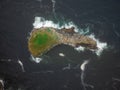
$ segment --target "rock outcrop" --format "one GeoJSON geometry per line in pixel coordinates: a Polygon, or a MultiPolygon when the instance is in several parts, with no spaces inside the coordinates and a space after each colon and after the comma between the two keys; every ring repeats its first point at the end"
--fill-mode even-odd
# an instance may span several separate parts
{"type": "Polygon", "coordinates": [[[80,34],[75,32],[74,29],[74,27],[68,29],[62,28],[64,29],[56,30],[55,28],[47,27],[41,27],[43,28],[34,29],[31,33],[31,35],[28,41],[28,46],[29,50],[34,57],[37,57],[43,54],[48,51],[55,46],[60,44],[64,44],[69,45],[73,47],[76,47],[81,46],[85,47],[89,49],[97,49],[97,45],[96,41],[95,41],[91,38],[87,37],[89,36],[80,35],[80,34]]]}

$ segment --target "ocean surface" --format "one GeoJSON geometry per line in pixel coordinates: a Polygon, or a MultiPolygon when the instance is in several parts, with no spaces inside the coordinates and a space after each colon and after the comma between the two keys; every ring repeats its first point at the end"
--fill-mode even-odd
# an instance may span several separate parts
{"type": "Polygon", "coordinates": [[[120,0],[0,0],[0,82],[4,86],[4,90],[120,90],[120,10],[120,0]],[[99,41],[98,45],[101,51],[100,53],[96,53],[90,50],[76,49],[72,47],[65,45],[60,45],[52,49],[40,58],[33,58],[30,53],[28,49],[28,39],[33,28],[42,26],[41,25],[53,26],[57,28],[64,27],[69,27],[74,26],[79,33],[93,37],[94,35],[95,40],[99,41]],[[41,63],[41,59],[45,61],[45,63],[41,63]],[[105,48],[100,46],[103,46],[106,45],[105,48]]]}

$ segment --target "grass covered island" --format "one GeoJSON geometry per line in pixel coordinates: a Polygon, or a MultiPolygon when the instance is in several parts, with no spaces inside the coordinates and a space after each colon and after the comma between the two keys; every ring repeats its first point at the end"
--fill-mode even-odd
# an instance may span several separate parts
{"type": "Polygon", "coordinates": [[[88,37],[75,32],[74,29],[74,27],[67,29],[64,28],[59,30],[51,27],[43,27],[41,28],[33,29],[28,40],[28,48],[30,52],[34,57],[38,57],[42,55],[43,54],[44,54],[52,48],[56,46],[56,45],[63,44],[69,45],[73,47],[76,47],[81,46],[85,47],[89,49],[97,49],[96,45],[97,47],[96,41],[95,41],[92,39],[88,37]]]}

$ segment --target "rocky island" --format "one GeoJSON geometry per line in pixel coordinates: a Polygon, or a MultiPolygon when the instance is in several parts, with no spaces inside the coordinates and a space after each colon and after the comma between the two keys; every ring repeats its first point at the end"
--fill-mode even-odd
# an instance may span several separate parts
{"type": "Polygon", "coordinates": [[[52,48],[58,45],[63,44],[69,45],[73,47],[77,47],[82,46],[88,49],[97,49],[97,45],[96,41],[91,38],[90,38],[87,36],[81,35],[78,33],[74,31],[74,27],[68,29],[64,28],[62,29],[58,29],[50,27],[40,27],[42,28],[33,29],[33,31],[32,31],[30,36],[28,40],[28,48],[30,52],[34,57],[38,57],[50,50],[52,48]]]}

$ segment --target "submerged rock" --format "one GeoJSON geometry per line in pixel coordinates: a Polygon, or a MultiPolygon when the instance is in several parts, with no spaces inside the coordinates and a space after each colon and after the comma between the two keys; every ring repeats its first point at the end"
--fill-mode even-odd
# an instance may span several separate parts
{"type": "Polygon", "coordinates": [[[52,48],[56,46],[56,45],[63,44],[69,45],[73,47],[76,47],[81,46],[85,47],[89,49],[96,49],[97,47],[96,41],[95,41],[91,38],[87,37],[89,36],[80,35],[80,34],[75,32],[74,29],[74,27],[67,29],[64,28],[59,30],[56,29],[51,27],[41,27],[43,28],[34,29],[31,33],[31,35],[28,41],[28,46],[29,50],[34,57],[36,57],[40,56],[51,49],[52,48]]]}

